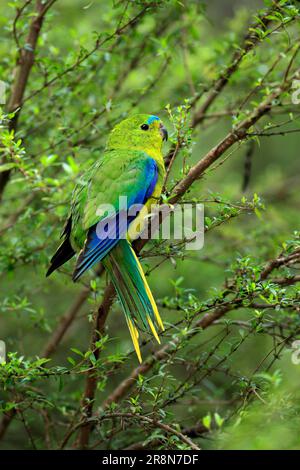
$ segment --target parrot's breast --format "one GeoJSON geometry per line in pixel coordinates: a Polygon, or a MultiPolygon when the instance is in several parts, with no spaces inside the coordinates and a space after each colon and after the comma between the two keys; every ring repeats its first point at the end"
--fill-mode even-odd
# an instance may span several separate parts
{"type": "Polygon", "coordinates": [[[127,233],[127,237],[129,241],[133,241],[137,239],[146,228],[150,219],[149,214],[153,212],[155,208],[159,203],[160,198],[162,189],[162,178],[158,177],[158,180],[154,188],[153,192],[151,196],[145,203],[142,209],[134,220],[130,223],[127,233]]]}

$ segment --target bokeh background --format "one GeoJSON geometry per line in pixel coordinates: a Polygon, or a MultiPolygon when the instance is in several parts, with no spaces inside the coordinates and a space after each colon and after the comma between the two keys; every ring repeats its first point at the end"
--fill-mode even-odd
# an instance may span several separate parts
{"type": "MultiPolygon", "coordinates": [[[[160,115],[174,140],[175,132],[166,104],[176,113],[176,106],[208,88],[226,65],[260,9],[268,7],[271,2],[239,1],[182,2],[164,2],[127,33],[106,43],[85,61],[44,89],[44,84],[93,48],[97,34],[101,39],[114,30],[126,2],[75,0],[63,0],[57,2],[49,12],[38,43],[36,60],[25,95],[28,99],[23,108],[15,137],[22,140],[24,168],[13,173],[2,200],[0,211],[2,232],[0,250],[1,287],[0,338],[5,340],[8,351],[27,358],[39,356],[47,344],[61,317],[66,314],[83,288],[90,286],[91,272],[75,285],[71,282],[72,261],[48,279],[44,278],[48,262],[56,247],[68,208],[71,191],[78,177],[102,152],[109,131],[122,117],[137,112],[160,115]],[[20,209],[20,213],[9,229],[5,226],[20,209]]],[[[299,136],[296,132],[250,140],[240,145],[220,164],[195,183],[189,197],[204,201],[207,220],[223,216],[220,205],[212,201],[218,196],[235,205],[244,197],[251,201],[256,193],[266,208],[262,211],[245,211],[207,232],[203,250],[168,257],[146,257],[143,263],[145,270],[150,270],[149,282],[166,324],[171,325],[182,319],[186,313],[174,307],[177,301],[188,303],[191,296],[201,302],[215,296],[231,273],[231,266],[240,258],[246,257],[259,264],[278,256],[284,243],[292,238],[299,222],[299,136]],[[247,187],[243,189],[247,154],[252,164],[247,187]]],[[[253,401],[244,410],[240,384],[250,378],[274,346],[274,336],[262,333],[250,335],[228,360],[228,374],[215,371],[185,396],[164,411],[186,428],[197,421],[209,427],[209,419],[213,421],[212,429],[198,439],[202,448],[299,448],[298,397],[300,367],[291,363],[291,344],[287,344],[269,370],[260,369],[261,377],[252,380],[256,383],[253,401]],[[217,428],[215,412],[223,422],[217,428]]],[[[287,31],[281,29],[247,56],[200,126],[194,131],[189,147],[176,159],[169,186],[180,178],[183,158],[192,166],[231,129],[235,118],[233,111],[266,72],[278,55],[297,39],[300,24],[298,20],[287,31]]],[[[31,384],[34,391],[49,399],[50,429],[56,422],[65,422],[47,445],[54,447],[80,404],[84,383],[83,374],[64,378],[62,391],[56,378],[45,378],[31,384]]],[[[52,356],[50,366],[71,367],[68,357],[78,358],[71,348],[85,352],[89,347],[93,313],[99,304],[107,279],[100,278],[52,356]]],[[[2,1],[0,7],[0,78],[11,86],[16,52],[11,30],[17,2],[2,1]]],[[[109,337],[102,355],[106,358],[130,353],[132,346],[120,305],[116,302],[107,321],[106,331],[109,337]]],[[[294,105],[286,95],[281,105],[256,128],[287,122],[283,130],[299,128],[299,105],[294,105]]],[[[121,368],[100,379],[96,397],[97,407],[138,363],[132,353],[121,368]]],[[[11,423],[0,445],[2,449],[20,449],[33,447],[21,419],[18,415],[11,423]]],[[[167,367],[153,371],[153,387],[172,387],[172,381],[184,380],[188,365],[176,361],[167,367]]],[[[199,355],[212,349],[224,328],[224,321],[197,335],[190,345],[189,354],[199,355]]],[[[45,420],[41,411],[24,405],[24,415],[37,448],[44,448],[45,420]]],[[[130,429],[126,436],[119,434],[111,443],[104,439],[97,448],[123,448],[135,442],[140,431],[137,426],[130,429]]],[[[0,390],[0,405],[20,399],[20,384],[0,390]]],[[[240,334],[238,326],[233,328],[214,356],[220,355],[236,341],[240,334]]],[[[245,308],[228,314],[231,320],[247,323],[254,313],[245,308]]],[[[267,79],[269,87],[282,78],[288,59],[282,57],[282,64],[267,79]]],[[[17,25],[23,41],[31,11],[29,6],[17,25]]],[[[249,99],[244,107],[244,113],[261,101],[264,90],[249,99]]],[[[129,2],[127,14],[138,11],[143,2],[129,2]]],[[[285,310],[268,311],[268,320],[284,316],[285,310]]],[[[158,346],[151,342],[143,348],[143,357],[158,346]]],[[[176,330],[171,330],[161,341],[169,341],[176,330]]],[[[150,406],[150,396],[145,396],[143,406],[150,406]]],[[[124,406],[131,406],[126,396],[124,406]]]]}

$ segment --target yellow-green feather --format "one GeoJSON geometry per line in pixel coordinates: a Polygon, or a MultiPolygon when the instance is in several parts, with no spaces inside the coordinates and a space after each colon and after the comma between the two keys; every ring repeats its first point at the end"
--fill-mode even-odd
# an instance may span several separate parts
{"type": "Polygon", "coordinates": [[[164,328],[155,302],[146,279],[139,261],[128,240],[120,240],[116,247],[104,258],[103,263],[111,278],[120,299],[126,318],[136,351],[138,357],[141,363],[141,356],[138,343],[137,325],[143,326],[144,329],[151,331],[158,342],[160,343],[157,330],[163,330],[164,328]]]}

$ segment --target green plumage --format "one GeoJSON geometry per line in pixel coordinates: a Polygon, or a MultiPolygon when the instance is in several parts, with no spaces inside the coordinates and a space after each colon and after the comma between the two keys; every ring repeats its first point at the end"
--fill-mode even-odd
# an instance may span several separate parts
{"type": "MultiPolygon", "coordinates": [[[[130,243],[126,240],[120,240],[116,247],[102,260],[103,264],[110,276],[120,300],[130,331],[132,338],[138,357],[141,363],[141,357],[138,345],[135,341],[139,338],[137,334],[135,339],[135,333],[131,331],[130,322],[132,322],[133,326],[139,324],[144,330],[148,330],[150,325],[149,319],[154,326],[157,323],[153,307],[143,278],[140,271],[140,265],[134,254],[130,243]]],[[[158,336],[154,333],[158,341],[158,336]]],[[[161,328],[160,324],[157,325],[161,328]]]]}
{"type": "MultiPolygon", "coordinates": [[[[140,190],[145,183],[143,168],[145,161],[150,158],[145,152],[138,150],[121,149],[117,150],[110,149],[105,151],[103,157],[94,164],[83,176],[77,185],[72,195],[71,212],[73,223],[73,228],[71,236],[72,243],[78,249],[82,249],[86,238],[87,230],[102,219],[97,213],[97,210],[100,206],[110,204],[118,211],[119,205],[119,200],[120,196],[127,196],[128,200],[137,192],[140,190]]],[[[162,170],[159,175],[159,183],[162,184],[164,172],[162,170]]]]}
{"type": "Polygon", "coordinates": [[[133,232],[132,228],[135,222],[140,229],[152,203],[156,203],[160,196],[165,172],[161,150],[163,141],[167,135],[158,117],[149,115],[137,115],[123,121],[114,128],[109,137],[106,148],[102,156],[80,179],[73,192],[70,214],[63,233],[64,240],[53,257],[47,275],[59,267],[79,251],[73,279],[77,280],[83,273],[97,262],[101,261],[111,277],[120,300],[138,357],[141,362],[141,356],[139,348],[137,325],[150,330],[159,342],[156,327],[164,329],[154,300],[138,260],[131,246],[130,241],[133,232]],[[128,218],[126,223],[118,221],[116,239],[107,239],[99,236],[97,229],[101,221],[108,222],[110,218],[103,208],[109,206],[118,214],[124,213],[119,200],[126,196],[129,209],[132,204],[143,204],[144,208],[134,220],[128,218]],[[122,237],[122,229],[127,237],[122,237]]]}

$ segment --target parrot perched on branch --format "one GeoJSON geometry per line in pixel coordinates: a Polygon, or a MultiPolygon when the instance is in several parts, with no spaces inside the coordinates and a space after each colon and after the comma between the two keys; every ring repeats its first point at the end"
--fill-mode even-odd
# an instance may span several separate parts
{"type": "Polygon", "coordinates": [[[165,172],[161,143],[169,137],[159,117],[152,115],[141,114],[122,120],[110,133],[106,147],[101,158],[83,175],[73,191],[70,213],[61,236],[63,241],[52,258],[50,266],[46,275],[48,276],[79,252],[73,276],[74,281],[78,280],[84,272],[100,261],[109,274],[120,300],[139,361],[142,362],[138,339],[138,324],[152,333],[159,343],[157,329],[164,330],[163,324],[140,263],[131,245],[134,236],[130,234],[133,226],[135,231],[143,228],[143,220],[149,211],[151,205],[157,203],[161,194],[165,172]],[[134,205],[139,204],[143,207],[135,216],[126,214],[120,201],[126,196],[128,209],[134,205]],[[115,215],[99,209],[113,206],[115,215]]]}

